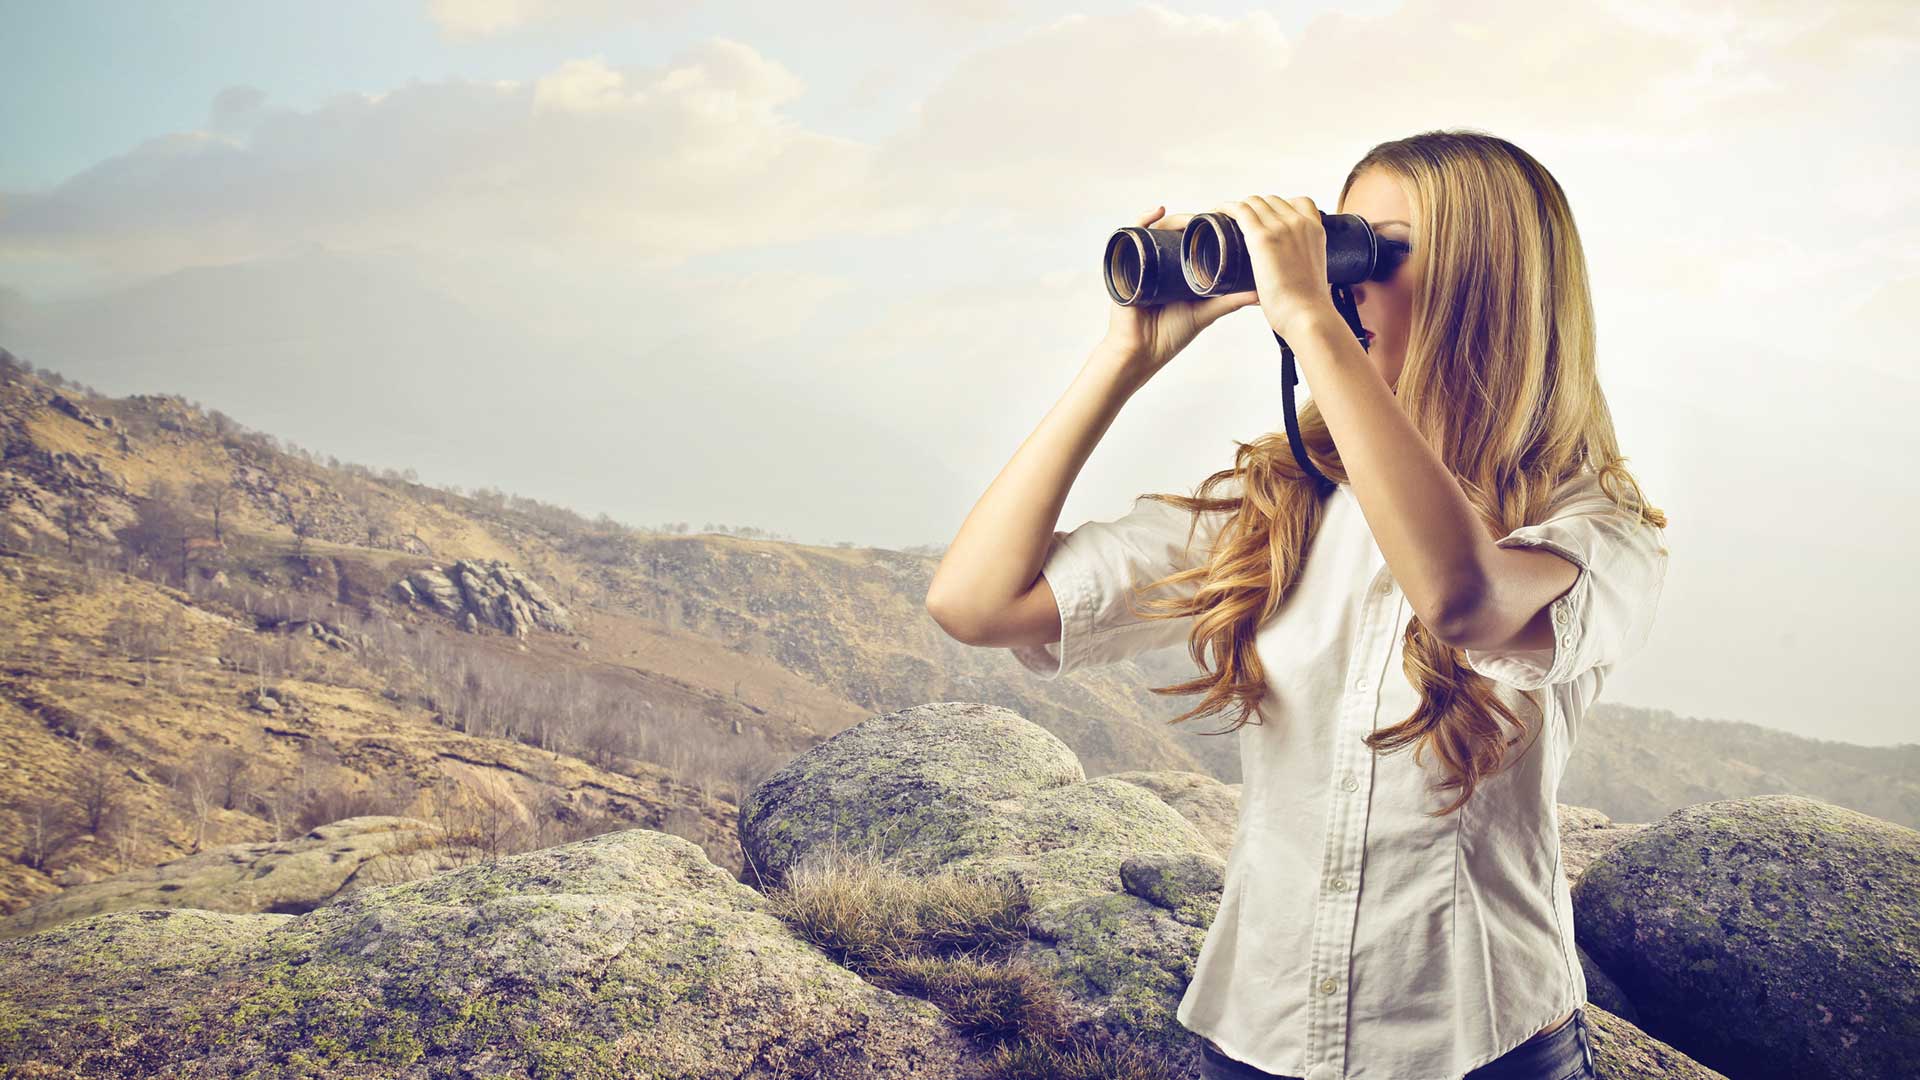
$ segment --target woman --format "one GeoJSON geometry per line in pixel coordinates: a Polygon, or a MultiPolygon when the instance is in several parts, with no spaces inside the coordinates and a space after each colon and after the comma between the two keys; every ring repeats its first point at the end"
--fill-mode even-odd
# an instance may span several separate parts
{"type": "MultiPolygon", "coordinates": [[[[1645,643],[1666,571],[1665,514],[1646,503],[1623,464],[1596,371],[1595,333],[1584,256],[1562,188],[1536,160],[1507,141],[1476,132],[1429,132],[1374,147],[1349,174],[1338,205],[1412,248],[1390,279],[1350,287],[1369,344],[1363,347],[1337,312],[1326,280],[1324,231],[1312,200],[1258,196],[1218,207],[1241,226],[1252,257],[1256,290],[1159,308],[1112,307],[1108,333],[1068,390],[976,505],[936,572],[927,607],[949,634],[974,645],[1004,647],[1045,679],[1185,641],[1202,676],[1155,693],[1206,695],[1176,722],[1233,708],[1245,781],[1222,899],[1176,1017],[1201,1037],[1208,1076],[1373,1080],[1559,1080],[1594,1076],[1568,888],[1560,858],[1555,791],[1586,712],[1611,669],[1645,643]],[[1125,517],[1051,532],[1072,480],[1124,402],[1204,328],[1230,311],[1255,305],[1292,348],[1311,395],[1298,420],[1313,465],[1336,485],[1326,495],[1299,466],[1282,431],[1239,446],[1234,466],[1207,477],[1198,496],[1143,495],[1125,517]]],[[[1140,224],[1180,229],[1156,207],[1140,224]]]]}

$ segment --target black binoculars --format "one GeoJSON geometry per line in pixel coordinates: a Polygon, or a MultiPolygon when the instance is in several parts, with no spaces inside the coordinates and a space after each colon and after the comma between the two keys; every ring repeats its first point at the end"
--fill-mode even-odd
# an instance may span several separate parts
{"type": "MultiPolygon", "coordinates": [[[[1123,306],[1154,306],[1256,289],[1250,259],[1238,221],[1223,212],[1197,213],[1182,231],[1135,226],[1118,228],[1109,238],[1103,258],[1106,289],[1113,300],[1123,306]]],[[[1411,246],[1405,241],[1378,236],[1364,218],[1356,214],[1321,214],[1327,242],[1327,269],[1329,285],[1344,286],[1367,280],[1385,281],[1406,258],[1411,246]]]]}

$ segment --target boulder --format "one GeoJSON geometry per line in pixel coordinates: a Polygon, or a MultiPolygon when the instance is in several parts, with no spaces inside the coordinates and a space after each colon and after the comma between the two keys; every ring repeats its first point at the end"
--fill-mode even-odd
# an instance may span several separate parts
{"type": "Polygon", "coordinates": [[[1108,774],[1110,778],[1124,780],[1146,788],[1196,826],[1223,859],[1231,852],[1237,826],[1241,785],[1237,783],[1228,785],[1207,774],[1177,770],[1149,770],[1108,774]]]}
{"type": "Polygon", "coordinates": [[[1594,1058],[1594,1071],[1598,1080],[1729,1080],[1724,1074],[1703,1065],[1650,1035],[1635,1024],[1589,1002],[1586,1011],[1594,1058]]]}
{"type": "Polygon", "coordinates": [[[1690,805],[1643,829],[1596,858],[1572,892],[1582,945],[1637,1006],[1650,1035],[1739,1080],[1781,1080],[1792,1077],[1881,1078],[1912,1074],[1920,1049],[1920,831],[1805,797],[1774,795],[1690,805]]]}
{"type": "Polygon", "coordinates": [[[1224,862],[1205,833],[1140,784],[1108,776],[1087,781],[1075,754],[1056,736],[1005,708],[950,701],[919,706],[865,720],[795,758],[748,794],[739,814],[740,840],[752,867],[773,881],[811,850],[828,842],[864,849],[911,873],[943,870],[1019,880],[1033,898],[1028,941],[1018,955],[1046,972],[1065,990],[1076,1028],[1127,1029],[1137,1040],[1197,1067],[1197,1044],[1173,1016],[1219,901],[1224,862]]]}
{"type": "Polygon", "coordinates": [[[330,1076],[417,1078],[448,1076],[650,1076],[692,1080],[868,1080],[909,1075],[937,1080],[986,1080],[980,1054],[931,1004],[872,986],[791,935],[755,892],[715,865],[690,840],[635,828],[465,867],[416,881],[355,891],[300,916],[150,910],[102,913],[0,944],[0,1013],[8,1024],[0,1064],[36,1063],[35,1076],[141,1077],[330,1076]]]}
{"type": "MultiPolygon", "coordinates": [[[[363,868],[378,861],[377,874],[390,876],[397,870],[396,855],[417,848],[432,836],[427,822],[402,817],[360,816],[324,825],[293,841],[223,845],[162,864],[68,887],[0,919],[0,938],[10,938],[101,912],[142,908],[189,908],[232,913],[269,912],[292,914],[310,910],[342,892],[379,878],[362,879],[363,868]]],[[[422,873],[446,864],[428,860],[422,873]]]]}

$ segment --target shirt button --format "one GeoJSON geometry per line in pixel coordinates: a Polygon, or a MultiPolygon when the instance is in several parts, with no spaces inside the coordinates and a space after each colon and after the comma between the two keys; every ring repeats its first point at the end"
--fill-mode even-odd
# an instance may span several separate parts
{"type": "Polygon", "coordinates": [[[1333,888],[1337,891],[1344,891],[1348,885],[1343,878],[1336,878],[1331,883],[1333,888]]]}
{"type": "Polygon", "coordinates": [[[1321,980],[1319,987],[1323,993],[1332,994],[1337,988],[1337,981],[1331,977],[1326,977],[1321,980]]]}
{"type": "Polygon", "coordinates": [[[1554,609],[1554,615],[1555,621],[1563,625],[1567,622],[1568,618],[1567,609],[1563,606],[1556,606],[1554,609]]]}
{"type": "Polygon", "coordinates": [[[1344,777],[1342,784],[1343,788],[1349,791],[1357,790],[1358,784],[1357,779],[1350,773],[1344,777]]]}
{"type": "Polygon", "coordinates": [[[1381,584],[1380,591],[1383,594],[1389,594],[1392,589],[1392,585],[1391,581],[1386,581],[1381,584]]]}
{"type": "Polygon", "coordinates": [[[1561,642],[1563,646],[1570,648],[1574,645],[1574,637],[1570,633],[1561,637],[1561,642]]]}
{"type": "Polygon", "coordinates": [[[1364,677],[1356,679],[1355,684],[1356,689],[1364,691],[1368,686],[1368,680],[1364,677]]]}

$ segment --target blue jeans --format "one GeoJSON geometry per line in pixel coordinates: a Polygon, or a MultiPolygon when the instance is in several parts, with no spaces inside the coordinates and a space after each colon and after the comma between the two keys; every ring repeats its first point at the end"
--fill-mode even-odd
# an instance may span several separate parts
{"type": "MultiPolygon", "coordinates": [[[[1463,1080],[1596,1080],[1592,1059],[1591,1042],[1584,1010],[1582,1006],[1575,1009],[1573,1018],[1554,1031],[1531,1038],[1499,1057],[1467,1073],[1463,1080]]],[[[1207,1080],[1300,1080],[1269,1073],[1221,1054],[1202,1042],[1202,1076],[1207,1080]]]]}

